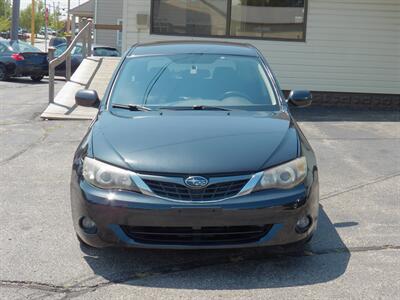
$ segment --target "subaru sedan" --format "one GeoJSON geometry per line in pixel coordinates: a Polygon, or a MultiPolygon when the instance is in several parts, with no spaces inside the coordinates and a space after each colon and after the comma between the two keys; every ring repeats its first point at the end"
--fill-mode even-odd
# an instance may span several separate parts
{"type": "Polygon", "coordinates": [[[71,184],[72,217],[76,233],[81,243],[94,247],[122,246],[127,247],[185,249],[227,248],[294,245],[300,247],[310,240],[317,226],[319,203],[318,170],[313,150],[290,113],[290,106],[309,106],[312,100],[310,92],[303,90],[292,91],[286,99],[265,58],[251,45],[241,44],[191,41],[152,43],[135,45],[123,57],[101,102],[95,90],[81,90],[76,95],[76,105],[99,108],[98,114],[78,148],[74,157],[71,184]]]}

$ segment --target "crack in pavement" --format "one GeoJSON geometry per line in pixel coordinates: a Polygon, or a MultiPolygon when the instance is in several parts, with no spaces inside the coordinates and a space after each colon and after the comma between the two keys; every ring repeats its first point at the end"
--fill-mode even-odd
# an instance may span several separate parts
{"type": "MultiPolygon", "coordinates": [[[[9,157],[5,159],[0,161],[0,166],[2,166],[17,158],[33,148],[38,145],[42,143],[46,139],[48,135],[46,131],[45,130],[41,137],[34,142],[30,144],[23,149],[15,153],[9,157]]],[[[44,130],[43,127],[42,130],[44,130]]]]}
{"type": "Polygon", "coordinates": [[[400,176],[400,172],[395,172],[397,173],[394,173],[378,177],[367,182],[351,186],[343,190],[329,193],[320,197],[320,201],[335,197],[336,196],[340,195],[359,189],[363,188],[363,187],[372,185],[378,183],[400,176]]]}
{"type": "MultiPolygon", "coordinates": [[[[145,271],[133,273],[129,271],[118,272],[108,275],[115,279],[92,285],[83,285],[79,282],[71,286],[59,285],[30,281],[6,280],[0,280],[0,287],[15,287],[54,293],[66,295],[62,299],[71,299],[94,291],[100,288],[106,287],[115,284],[119,284],[137,280],[147,279],[155,276],[171,274],[181,272],[189,271],[201,268],[238,263],[246,261],[264,261],[268,259],[295,258],[334,254],[353,253],[367,252],[372,251],[395,250],[400,250],[400,245],[382,245],[383,246],[344,247],[316,250],[318,251],[306,250],[299,252],[266,253],[260,254],[238,255],[226,257],[217,257],[211,260],[203,261],[193,261],[175,265],[167,265],[145,271]]],[[[88,281],[86,279],[82,281],[88,281]]]]}

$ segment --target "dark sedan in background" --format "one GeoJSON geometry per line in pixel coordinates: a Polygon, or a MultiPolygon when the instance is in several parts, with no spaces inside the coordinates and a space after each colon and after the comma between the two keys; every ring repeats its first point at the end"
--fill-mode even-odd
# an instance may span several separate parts
{"type": "Polygon", "coordinates": [[[26,76],[37,82],[42,80],[44,76],[48,75],[48,63],[47,54],[25,42],[19,41],[12,42],[8,40],[0,40],[0,81],[4,81],[12,77],[21,77],[26,76]]]}
{"type": "MultiPolygon", "coordinates": [[[[102,57],[120,57],[121,55],[118,49],[109,46],[99,45],[93,45],[92,50],[93,56],[102,57]]],[[[72,75],[82,62],[84,58],[82,54],[82,44],[77,44],[72,51],[71,62],[71,69],[72,75]]],[[[55,55],[57,57],[61,55],[65,52],[67,48],[67,44],[63,43],[55,47],[56,48],[55,55]]],[[[56,68],[56,76],[65,76],[66,68],[65,62],[61,64],[56,68]]]]}
{"type": "Polygon", "coordinates": [[[298,246],[308,242],[317,226],[319,203],[318,170],[313,150],[290,113],[289,105],[306,106],[311,105],[311,94],[307,91],[293,91],[286,100],[266,61],[257,49],[248,45],[211,42],[166,42],[135,46],[127,52],[110,83],[101,103],[95,91],[85,90],[76,93],[76,104],[86,106],[99,106],[99,112],[75,154],[71,182],[71,196],[73,223],[79,239],[82,243],[96,247],[117,246],[178,249],[271,246],[294,244],[298,246]]]}

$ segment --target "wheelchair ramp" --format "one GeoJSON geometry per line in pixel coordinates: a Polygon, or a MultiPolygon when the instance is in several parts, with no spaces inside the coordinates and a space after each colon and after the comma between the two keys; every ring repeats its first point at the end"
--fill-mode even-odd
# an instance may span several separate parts
{"type": "Polygon", "coordinates": [[[92,108],[77,106],[75,103],[75,95],[78,90],[85,89],[94,89],[98,92],[100,99],[102,98],[109,82],[116,67],[120,60],[120,58],[99,57],[91,57],[84,60],[71,78],[71,81],[67,82],[57,95],[55,99],[54,103],[49,104],[45,111],[42,113],[41,118],[50,120],[54,119],[63,120],[91,120],[96,116],[97,110],[96,108],[92,108]]]}

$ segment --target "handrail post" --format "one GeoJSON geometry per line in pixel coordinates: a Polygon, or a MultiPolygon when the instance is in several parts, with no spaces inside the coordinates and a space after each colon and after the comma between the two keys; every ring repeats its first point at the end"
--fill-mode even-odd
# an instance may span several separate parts
{"type": "MultiPolygon", "coordinates": [[[[72,57],[70,53],[66,58],[66,80],[70,82],[72,70],[71,69],[71,61],[72,57]]],[[[67,42],[68,47],[71,43],[71,36],[69,35],[67,37],[66,35],[67,42]]]]}
{"type": "Polygon", "coordinates": [[[49,47],[48,50],[49,71],[49,103],[54,103],[55,95],[55,69],[50,63],[55,57],[55,50],[57,50],[53,47],[49,47]]]}
{"type": "Polygon", "coordinates": [[[71,77],[71,54],[69,54],[68,56],[67,54],[66,61],[66,80],[69,81],[70,81],[71,77]]]}
{"type": "MultiPolygon", "coordinates": [[[[87,36],[86,32],[85,32],[82,37],[82,53],[84,60],[87,56],[87,36]]],[[[88,23],[88,21],[85,17],[82,21],[82,27],[80,28],[84,28],[88,23]]]]}
{"type": "Polygon", "coordinates": [[[88,44],[87,49],[89,58],[91,55],[92,57],[92,21],[89,21],[89,26],[87,32],[87,38],[88,44]]]}

